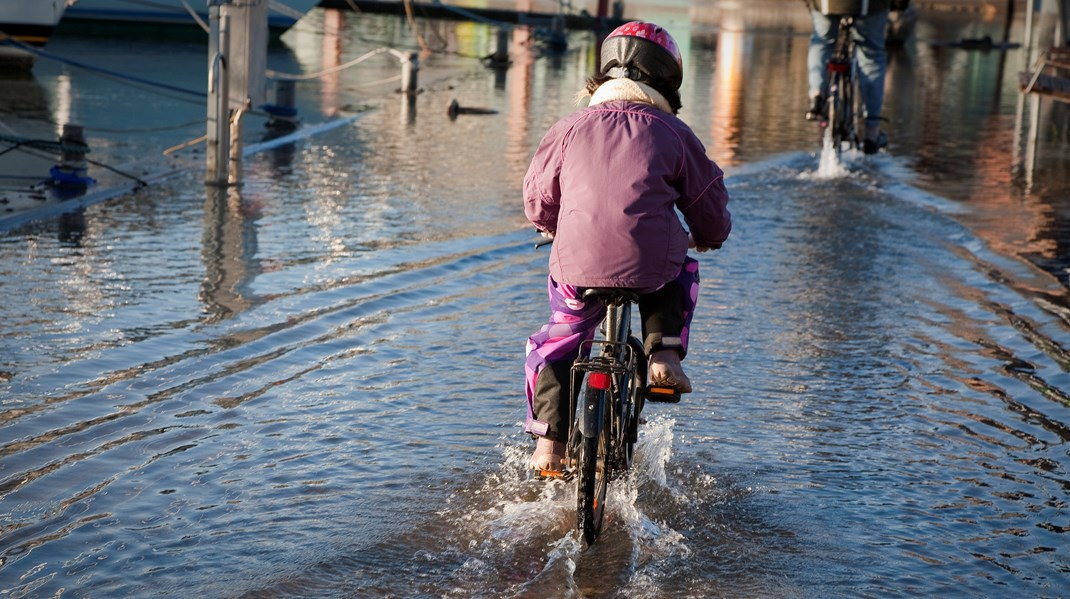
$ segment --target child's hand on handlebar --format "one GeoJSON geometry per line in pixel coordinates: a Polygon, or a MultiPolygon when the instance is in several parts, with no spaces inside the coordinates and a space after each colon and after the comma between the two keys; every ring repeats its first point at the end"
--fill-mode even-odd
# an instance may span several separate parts
{"type": "Polygon", "coordinates": [[[702,253],[706,252],[712,249],[717,249],[721,246],[714,247],[698,246],[689,231],[688,236],[688,245],[689,249],[695,249],[697,252],[702,253]]]}

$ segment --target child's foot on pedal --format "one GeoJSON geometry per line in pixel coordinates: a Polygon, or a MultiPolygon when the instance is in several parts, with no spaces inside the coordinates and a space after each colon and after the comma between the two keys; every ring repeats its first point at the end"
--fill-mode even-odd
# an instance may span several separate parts
{"type": "Polygon", "coordinates": [[[535,472],[537,476],[552,476],[562,474],[565,454],[565,444],[543,437],[538,437],[536,448],[531,457],[530,462],[530,466],[535,472]]]}
{"type": "Polygon", "coordinates": [[[653,352],[649,361],[649,380],[651,385],[673,387],[682,393],[692,393],[692,386],[682,367],[679,352],[674,349],[664,349],[653,352]]]}

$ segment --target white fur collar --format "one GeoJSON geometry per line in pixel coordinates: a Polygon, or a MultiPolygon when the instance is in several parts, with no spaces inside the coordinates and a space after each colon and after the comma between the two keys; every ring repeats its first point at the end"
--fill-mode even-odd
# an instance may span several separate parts
{"type": "Polygon", "coordinates": [[[618,78],[605,82],[592,94],[589,105],[594,105],[614,100],[623,100],[644,103],[654,106],[666,112],[672,113],[671,107],[663,95],[650,86],[627,78],[618,78]]]}

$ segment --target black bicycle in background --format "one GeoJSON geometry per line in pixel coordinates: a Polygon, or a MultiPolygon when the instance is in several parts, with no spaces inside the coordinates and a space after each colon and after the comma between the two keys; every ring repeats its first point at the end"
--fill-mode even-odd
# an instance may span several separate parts
{"type": "Polygon", "coordinates": [[[827,63],[828,77],[821,96],[825,99],[825,113],[820,125],[826,128],[824,134],[838,155],[844,149],[858,149],[863,137],[859,134],[861,127],[862,111],[855,43],[853,35],[854,23],[854,16],[840,16],[835,50],[827,63]]]}

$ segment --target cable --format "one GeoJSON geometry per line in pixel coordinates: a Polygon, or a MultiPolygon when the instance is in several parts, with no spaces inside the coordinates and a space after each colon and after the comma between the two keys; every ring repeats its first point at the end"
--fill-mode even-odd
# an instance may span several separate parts
{"type": "Polygon", "coordinates": [[[49,140],[25,138],[4,134],[0,134],[0,142],[4,142],[18,147],[25,146],[36,149],[43,150],[50,150],[56,153],[69,152],[79,152],[84,153],[90,151],[87,145],[83,144],[67,144],[60,142],[49,140]]]}
{"type": "Polygon", "coordinates": [[[199,119],[183,123],[169,126],[165,126],[150,128],[131,128],[127,129],[119,128],[109,128],[89,127],[88,129],[94,132],[103,133],[146,133],[168,131],[182,129],[196,125],[203,125],[207,119],[199,119]]]}
{"type": "MultiPolygon", "coordinates": [[[[206,98],[207,94],[203,92],[181,88],[128,75],[58,56],[23,43],[11,37],[7,37],[1,41],[0,45],[7,44],[13,45],[41,57],[46,58],[87,70],[106,75],[168,90],[175,92],[206,98]]],[[[7,35],[1,30],[0,35],[7,35]]]]}

